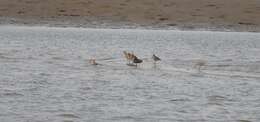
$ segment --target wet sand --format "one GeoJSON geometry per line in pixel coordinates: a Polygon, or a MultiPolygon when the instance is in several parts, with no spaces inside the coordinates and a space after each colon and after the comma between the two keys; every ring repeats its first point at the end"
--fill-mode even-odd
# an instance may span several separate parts
{"type": "Polygon", "coordinates": [[[249,31],[260,32],[260,1],[256,0],[162,0],[140,0],[142,1],[134,0],[110,0],[108,1],[100,0],[25,0],[0,0],[0,24],[16,24],[62,26],[91,27],[106,27],[110,28],[113,27],[120,28],[124,27],[131,28],[139,27],[152,28],[178,28],[191,30],[194,29],[226,30],[243,31],[249,31]]]}

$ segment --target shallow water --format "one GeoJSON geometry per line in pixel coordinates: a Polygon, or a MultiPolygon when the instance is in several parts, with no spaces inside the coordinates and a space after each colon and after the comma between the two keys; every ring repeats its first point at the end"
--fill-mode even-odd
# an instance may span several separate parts
{"type": "Polygon", "coordinates": [[[260,120],[260,33],[189,31],[138,30],[116,29],[91,29],[69,28],[29,27],[0,26],[0,121],[5,122],[21,121],[26,122],[67,122],[72,121],[76,122],[83,121],[99,122],[108,121],[112,122],[119,121],[162,122],[173,121],[190,122],[201,121],[214,122],[237,122],[248,121],[255,122],[260,120]],[[136,68],[127,66],[123,54],[124,50],[133,52],[145,61],[136,68]],[[163,60],[154,66],[150,56],[154,53],[163,60]],[[89,58],[96,58],[101,65],[93,66],[88,63],[89,58]],[[202,60],[206,64],[201,67],[201,73],[193,65],[202,60]]]}

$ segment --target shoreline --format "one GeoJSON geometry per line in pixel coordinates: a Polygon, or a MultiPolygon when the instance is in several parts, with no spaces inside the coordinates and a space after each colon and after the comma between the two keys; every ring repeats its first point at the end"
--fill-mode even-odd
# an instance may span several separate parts
{"type": "Polygon", "coordinates": [[[142,1],[134,0],[111,0],[107,1],[101,0],[48,0],[44,1],[40,0],[1,0],[0,5],[0,24],[26,25],[31,26],[35,25],[42,26],[67,27],[99,28],[131,28],[156,29],[171,30],[175,29],[182,30],[199,30],[222,31],[249,32],[260,32],[260,1],[258,0],[200,0],[140,0],[142,1]]]}
{"type": "Polygon", "coordinates": [[[56,27],[60,27],[67,28],[65,27],[84,28],[92,28],[113,29],[137,29],[158,30],[170,30],[191,31],[209,31],[230,32],[252,32],[259,33],[260,31],[260,26],[235,25],[225,24],[220,24],[198,23],[181,23],[173,25],[170,25],[166,23],[162,23],[151,25],[153,24],[140,24],[121,21],[110,20],[108,19],[90,18],[68,18],[45,18],[40,20],[35,18],[28,19],[5,17],[0,17],[0,25],[8,25],[29,26],[37,26],[56,27]]]}

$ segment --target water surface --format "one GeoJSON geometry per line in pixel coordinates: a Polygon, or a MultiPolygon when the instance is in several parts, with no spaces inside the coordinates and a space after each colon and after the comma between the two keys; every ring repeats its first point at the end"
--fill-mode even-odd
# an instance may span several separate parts
{"type": "Polygon", "coordinates": [[[260,33],[188,31],[140,30],[116,29],[90,29],[68,28],[28,27],[0,26],[0,120],[4,122],[20,121],[25,122],[56,122],[79,121],[102,122],[107,121],[114,122],[118,121],[161,122],[173,121],[188,122],[234,122],[250,121],[255,122],[260,120],[260,33]],[[127,66],[123,54],[124,50],[132,52],[145,61],[136,68],[127,66]],[[151,57],[154,52],[163,60],[154,67],[151,57]],[[201,60],[207,63],[200,72],[192,66],[201,60]],[[89,58],[96,58],[98,63],[103,65],[93,66],[88,63],[89,58]]]}

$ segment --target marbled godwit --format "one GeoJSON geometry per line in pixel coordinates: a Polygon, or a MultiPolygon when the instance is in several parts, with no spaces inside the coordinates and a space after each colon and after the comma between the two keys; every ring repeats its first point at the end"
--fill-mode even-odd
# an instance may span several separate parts
{"type": "Polygon", "coordinates": [[[125,57],[128,62],[127,64],[130,64],[130,56],[128,52],[124,51],[123,52],[125,57]]]}
{"type": "Polygon", "coordinates": [[[128,62],[128,64],[132,64],[130,63],[133,62],[134,58],[136,57],[133,53],[129,53],[125,51],[123,51],[124,55],[128,62]]]}
{"type": "Polygon", "coordinates": [[[90,59],[89,62],[91,65],[99,65],[98,62],[97,64],[95,59],[90,59]]]}
{"type": "Polygon", "coordinates": [[[124,55],[128,62],[128,64],[126,65],[133,66],[137,66],[138,63],[142,63],[143,61],[140,59],[136,57],[138,56],[135,56],[133,52],[131,53],[129,53],[125,51],[123,51],[124,55]],[[134,62],[135,65],[133,65],[134,62]]]}

